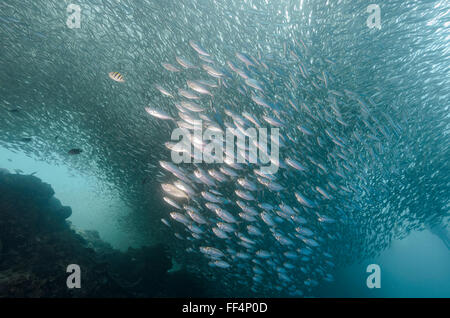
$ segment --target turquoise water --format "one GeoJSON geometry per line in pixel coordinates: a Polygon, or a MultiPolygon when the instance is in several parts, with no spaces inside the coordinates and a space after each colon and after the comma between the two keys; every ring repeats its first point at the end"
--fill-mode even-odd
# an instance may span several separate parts
{"type": "Polygon", "coordinates": [[[102,238],[111,244],[116,248],[124,250],[131,246],[135,247],[139,246],[128,233],[120,229],[120,219],[126,218],[129,213],[129,207],[121,200],[117,193],[111,191],[105,190],[105,186],[100,183],[93,174],[87,174],[80,171],[71,170],[69,166],[61,165],[57,166],[49,164],[37,158],[29,157],[22,154],[9,151],[5,149],[1,149],[1,167],[5,168],[11,171],[17,170],[21,170],[21,174],[33,174],[45,182],[51,184],[55,192],[55,197],[59,199],[63,205],[72,207],[73,212],[69,220],[77,229],[84,230],[94,230],[98,231],[102,238]]]}
{"type": "Polygon", "coordinates": [[[324,297],[415,297],[435,297],[440,298],[449,296],[449,275],[448,268],[450,260],[448,249],[439,238],[427,231],[411,233],[406,239],[393,242],[390,248],[382,253],[379,257],[365,260],[349,266],[338,269],[336,275],[336,281],[329,285],[321,287],[317,294],[324,297]],[[379,264],[381,268],[381,289],[367,289],[366,280],[369,275],[365,270],[369,264],[379,264]]]}

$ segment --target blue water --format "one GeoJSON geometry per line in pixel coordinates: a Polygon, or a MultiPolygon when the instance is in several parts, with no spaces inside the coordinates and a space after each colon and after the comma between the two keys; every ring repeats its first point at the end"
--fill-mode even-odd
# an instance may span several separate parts
{"type": "Polygon", "coordinates": [[[449,282],[450,278],[449,268],[450,264],[450,256],[447,248],[441,240],[428,231],[412,233],[403,240],[394,241],[389,249],[381,253],[379,257],[368,259],[353,265],[341,268],[336,271],[336,281],[321,288],[318,292],[321,297],[379,297],[383,298],[390,297],[399,297],[403,298],[412,297],[416,298],[421,297],[448,297],[450,290],[449,282]],[[381,288],[368,288],[366,282],[369,275],[366,270],[369,264],[379,264],[381,271],[381,288]]]}

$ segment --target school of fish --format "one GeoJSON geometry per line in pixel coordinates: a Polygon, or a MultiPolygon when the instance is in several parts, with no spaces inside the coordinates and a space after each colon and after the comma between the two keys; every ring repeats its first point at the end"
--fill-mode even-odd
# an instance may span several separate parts
{"type": "Polygon", "coordinates": [[[1,3],[0,28],[4,44],[0,61],[4,81],[0,89],[0,146],[58,163],[62,160],[76,170],[95,175],[109,185],[116,186],[135,211],[123,226],[169,244],[178,263],[235,295],[310,296],[319,285],[333,281],[335,267],[376,255],[390,246],[392,240],[434,224],[448,224],[450,183],[449,172],[450,88],[448,2],[441,0],[417,2],[411,0],[382,3],[382,29],[370,29],[366,24],[368,2],[360,1],[265,0],[223,1],[180,0],[176,2],[95,0],[79,1],[83,10],[81,29],[71,29],[59,24],[67,14],[64,3],[24,1],[20,8],[11,1],[1,3]],[[206,160],[170,138],[176,127],[192,133],[188,148],[202,150],[209,144],[195,135],[197,121],[202,121],[202,129],[224,134],[232,128],[239,137],[248,137],[250,129],[268,128],[268,148],[255,139],[251,145],[271,156],[270,148],[277,140],[270,132],[277,127],[279,153],[270,163],[278,168],[272,175],[259,169],[267,164],[251,162],[248,148],[235,144],[236,151],[247,161],[239,163],[226,159],[220,163],[173,163],[171,152],[185,153],[192,159],[206,160]]]}

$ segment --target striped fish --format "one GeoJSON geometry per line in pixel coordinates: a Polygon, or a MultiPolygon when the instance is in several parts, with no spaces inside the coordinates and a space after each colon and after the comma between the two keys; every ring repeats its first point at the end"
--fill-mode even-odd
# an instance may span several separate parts
{"type": "Polygon", "coordinates": [[[113,80],[117,82],[121,82],[121,83],[125,81],[122,75],[118,72],[110,72],[109,75],[109,77],[113,80]]]}

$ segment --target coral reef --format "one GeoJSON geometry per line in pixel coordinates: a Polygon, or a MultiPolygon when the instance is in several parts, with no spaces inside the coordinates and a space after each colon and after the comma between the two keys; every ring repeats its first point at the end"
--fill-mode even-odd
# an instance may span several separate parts
{"type": "Polygon", "coordinates": [[[96,231],[74,231],[66,219],[72,214],[71,208],[63,206],[54,196],[54,192],[50,185],[43,182],[38,178],[30,175],[11,174],[3,168],[0,172],[0,298],[17,297],[158,297],[203,296],[205,288],[193,275],[183,271],[167,272],[172,266],[170,251],[164,246],[141,247],[137,249],[131,248],[125,253],[114,249],[107,243],[101,240],[96,231]],[[69,275],[66,271],[69,264],[78,264],[82,270],[81,288],[69,289],[65,283],[69,275]]]}

